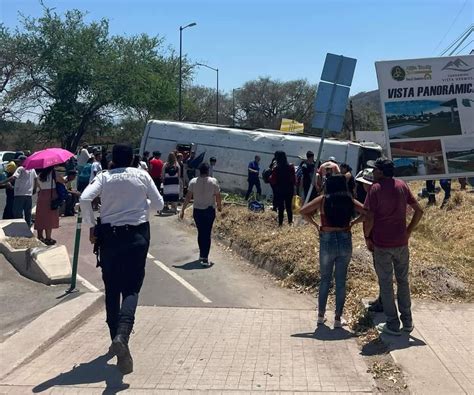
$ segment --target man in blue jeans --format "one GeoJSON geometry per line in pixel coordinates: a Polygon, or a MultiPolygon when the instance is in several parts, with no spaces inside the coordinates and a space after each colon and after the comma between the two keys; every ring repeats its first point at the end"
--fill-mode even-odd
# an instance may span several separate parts
{"type": "Polygon", "coordinates": [[[32,197],[36,192],[36,181],[37,175],[34,169],[27,170],[22,166],[27,157],[23,153],[15,156],[14,160],[18,166],[12,176],[3,181],[2,185],[15,180],[14,188],[13,211],[13,218],[18,219],[24,218],[26,223],[31,227],[32,221],[32,197]]]}
{"type": "Polygon", "coordinates": [[[413,230],[422,218],[423,211],[405,182],[394,178],[394,164],[390,159],[380,158],[375,161],[370,161],[366,164],[373,169],[374,183],[367,195],[364,206],[369,212],[364,232],[368,249],[373,252],[375,267],[379,282],[381,298],[387,321],[377,327],[381,332],[393,335],[400,335],[400,318],[403,326],[402,331],[411,332],[414,328],[411,310],[411,301],[409,283],[409,255],[408,242],[413,230]],[[407,219],[407,204],[413,208],[414,214],[408,226],[406,225],[407,219]],[[397,289],[398,311],[395,302],[393,287],[393,272],[397,282],[397,289]],[[399,319],[398,309],[400,313],[399,319]]]}

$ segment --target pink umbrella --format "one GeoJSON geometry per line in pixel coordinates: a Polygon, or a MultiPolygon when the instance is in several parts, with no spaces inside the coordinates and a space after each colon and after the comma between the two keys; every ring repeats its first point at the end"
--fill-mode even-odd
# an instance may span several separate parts
{"type": "Polygon", "coordinates": [[[24,161],[23,165],[27,170],[32,169],[43,169],[52,166],[64,163],[71,158],[74,154],[64,149],[58,148],[49,148],[34,153],[30,156],[24,161]]]}

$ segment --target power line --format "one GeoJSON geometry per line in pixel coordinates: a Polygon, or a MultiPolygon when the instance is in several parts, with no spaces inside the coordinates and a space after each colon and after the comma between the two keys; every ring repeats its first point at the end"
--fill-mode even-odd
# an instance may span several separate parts
{"type": "Polygon", "coordinates": [[[461,8],[454,19],[451,25],[442,38],[436,47],[433,51],[434,52],[438,49],[441,44],[445,39],[453,27],[461,13],[466,5],[468,1],[469,0],[465,0],[461,8]]]}
{"type": "Polygon", "coordinates": [[[451,56],[462,44],[470,35],[470,34],[474,32],[474,24],[471,24],[465,31],[448,46],[445,50],[441,52],[439,56],[445,56],[446,53],[450,51],[454,46],[455,48],[446,56],[451,56]]]}
{"type": "Polygon", "coordinates": [[[470,42],[466,44],[463,48],[456,53],[456,55],[460,54],[462,51],[472,43],[474,42],[474,40],[471,40],[470,42]]]}

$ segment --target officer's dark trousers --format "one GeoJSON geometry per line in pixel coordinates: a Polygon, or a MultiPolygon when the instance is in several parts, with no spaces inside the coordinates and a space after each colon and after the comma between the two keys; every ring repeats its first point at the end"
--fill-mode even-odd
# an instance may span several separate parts
{"type": "Polygon", "coordinates": [[[144,279],[145,271],[145,266],[150,240],[150,233],[149,222],[136,226],[130,226],[112,227],[105,225],[103,233],[103,241],[100,252],[102,275],[105,287],[105,297],[107,322],[112,340],[116,335],[119,326],[125,327],[130,334],[133,327],[138,300],[138,295],[144,279]]]}
{"type": "Polygon", "coordinates": [[[198,234],[198,242],[200,253],[200,258],[208,258],[209,253],[211,245],[211,233],[213,224],[216,216],[214,208],[211,206],[206,209],[193,209],[193,217],[197,228],[198,234]]]}

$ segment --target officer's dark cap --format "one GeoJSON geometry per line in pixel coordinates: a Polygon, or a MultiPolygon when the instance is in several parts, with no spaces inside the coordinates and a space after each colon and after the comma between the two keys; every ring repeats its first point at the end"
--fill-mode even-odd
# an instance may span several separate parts
{"type": "Polygon", "coordinates": [[[112,161],[116,167],[127,167],[131,165],[133,158],[133,150],[130,145],[122,144],[117,144],[113,146],[112,153],[112,161]]]}

